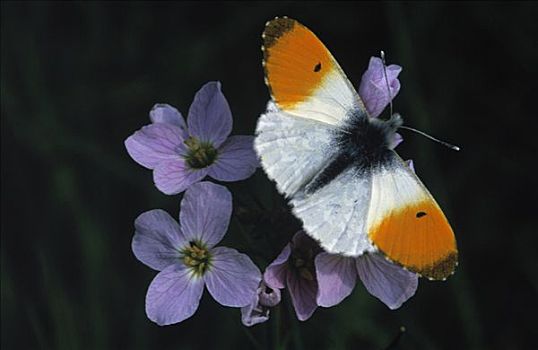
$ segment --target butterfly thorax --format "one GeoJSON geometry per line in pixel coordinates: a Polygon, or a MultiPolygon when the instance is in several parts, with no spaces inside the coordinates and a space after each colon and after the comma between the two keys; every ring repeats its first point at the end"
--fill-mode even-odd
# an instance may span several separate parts
{"type": "Polygon", "coordinates": [[[359,173],[367,172],[387,162],[389,162],[393,155],[391,148],[391,144],[394,139],[396,131],[402,124],[402,119],[399,114],[395,114],[388,120],[384,120],[377,118],[370,118],[363,110],[357,110],[349,115],[343,127],[337,129],[334,133],[333,143],[335,150],[335,154],[331,161],[306,187],[306,193],[312,193],[323,187],[338,176],[338,175],[351,166],[355,167],[359,173]]]}

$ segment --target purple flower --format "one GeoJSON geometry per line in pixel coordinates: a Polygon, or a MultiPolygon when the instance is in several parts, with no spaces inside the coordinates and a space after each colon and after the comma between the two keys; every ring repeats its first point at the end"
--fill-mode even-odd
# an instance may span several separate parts
{"type": "MultiPolygon", "coordinates": [[[[398,93],[400,89],[400,83],[398,79],[398,75],[402,71],[402,67],[393,64],[386,67],[386,74],[387,78],[385,80],[384,66],[383,61],[377,57],[371,57],[368,68],[363,75],[361,81],[359,88],[359,94],[364,103],[367,110],[371,117],[377,118],[390,102],[398,93]],[[387,81],[390,88],[390,95],[387,86],[387,81]]],[[[404,140],[401,135],[396,133],[390,147],[393,149],[404,140]]]]}
{"type": "Polygon", "coordinates": [[[391,309],[397,309],[415,293],[418,285],[418,276],[389,261],[382,255],[378,253],[370,254],[365,254],[356,258],[346,257],[322,252],[315,259],[316,270],[319,289],[317,300],[318,305],[326,307],[334,306],[339,303],[352,292],[358,275],[369,293],[378,298],[391,309]]]}
{"type": "Polygon", "coordinates": [[[266,285],[264,281],[262,281],[250,304],[241,308],[242,323],[249,327],[267,321],[269,318],[270,308],[275,306],[280,303],[281,297],[280,289],[272,289],[266,285]]]}
{"type": "Polygon", "coordinates": [[[402,67],[393,64],[386,67],[386,72],[389,88],[390,86],[390,96],[388,91],[383,66],[383,61],[377,57],[371,57],[368,68],[363,75],[359,89],[359,94],[364,103],[367,110],[371,117],[378,117],[385,108],[390,102],[391,98],[393,98],[398,94],[400,87],[400,83],[397,77],[402,70],[402,67]]]}
{"type": "Polygon", "coordinates": [[[248,256],[226,247],[215,247],[221,240],[227,230],[232,210],[231,194],[225,187],[208,182],[201,182],[191,186],[185,193],[181,204],[179,224],[163,210],[151,210],[140,215],[135,222],[135,233],[132,243],[132,249],[138,260],[159,272],[149,286],[146,297],[146,311],[148,318],[160,325],[167,325],[183,321],[193,315],[197,309],[205,285],[214,299],[224,306],[241,307],[249,304],[261,281],[261,273],[248,256]]]}
{"type": "Polygon", "coordinates": [[[315,241],[304,233],[304,231],[299,231],[294,236],[291,242],[285,246],[280,254],[266,269],[264,275],[264,279],[267,285],[273,289],[279,289],[288,288],[298,319],[302,321],[307,320],[313,313],[317,307],[316,299],[318,292],[318,283],[317,281],[314,260],[321,249],[315,241]]]}
{"type": "Polygon", "coordinates": [[[125,140],[126,149],[132,158],[141,165],[152,170],[156,187],[165,194],[178,194],[193,184],[200,181],[207,175],[219,181],[236,181],[245,179],[251,176],[258,166],[258,160],[253,147],[253,136],[229,136],[232,129],[232,115],[228,104],[221,90],[221,84],[217,82],[209,82],[198,91],[190,108],[186,124],[181,114],[174,108],[166,104],[156,104],[150,112],[151,124],[143,127],[125,140]]]}

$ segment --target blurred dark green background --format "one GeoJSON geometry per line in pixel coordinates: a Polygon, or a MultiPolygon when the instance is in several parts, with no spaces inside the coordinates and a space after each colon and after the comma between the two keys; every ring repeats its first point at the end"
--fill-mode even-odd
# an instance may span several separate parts
{"type": "MultiPolygon", "coordinates": [[[[402,64],[401,91],[394,104],[408,124],[463,147],[459,154],[403,130],[406,141],[398,150],[404,158],[414,158],[416,170],[444,209],[456,233],[460,251],[460,264],[455,275],[443,283],[422,280],[416,295],[397,311],[390,311],[358,285],[353,295],[335,308],[320,309],[304,324],[289,317],[285,302],[278,315],[284,328],[280,340],[287,348],[382,349],[389,345],[402,325],[407,329],[396,347],[406,349],[536,349],[536,329],[538,274],[536,211],[536,162],[538,50],[537,3],[123,3],[91,3],[1,2],[1,344],[3,349],[183,349],[252,348],[256,342],[268,347],[274,346],[275,321],[249,329],[242,327],[238,310],[218,306],[206,292],[197,315],[178,325],[160,328],[146,318],[144,308],[145,291],[155,272],[135,260],[130,248],[134,218],[144,211],[161,207],[177,217],[179,197],[162,195],[152,184],[151,172],[131,161],[123,146],[124,139],[148,121],[148,112],[155,102],[171,103],[186,115],[195,92],[208,80],[220,80],[234,115],[234,134],[253,134],[257,118],[268,99],[261,66],[260,36],[266,21],[277,15],[292,16],[311,28],[324,41],[356,87],[370,57],[385,49],[389,63],[402,64]]],[[[251,254],[262,269],[294,232],[286,213],[278,210],[281,201],[260,169],[252,179],[231,185],[239,219],[233,220],[225,243],[251,254]],[[256,252],[255,245],[264,239],[271,242],[263,252],[256,252]],[[252,192],[267,210],[253,204],[252,192]],[[239,233],[246,226],[251,238],[239,233]]]]}

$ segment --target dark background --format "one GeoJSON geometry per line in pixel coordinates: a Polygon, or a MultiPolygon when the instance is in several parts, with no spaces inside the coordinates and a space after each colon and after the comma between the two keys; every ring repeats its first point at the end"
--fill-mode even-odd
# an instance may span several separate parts
{"type": "MultiPolygon", "coordinates": [[[[538,8],[536,3],[199,3],[1,3],[1,344],[3,349],[185,349],[273,347],[280,326],[280,342],[286,348],[383,349],[393,341],[401,325],[407,329],[396,346],[403,349],[523,349],[535,347],[538,279],[536,212],[536,92],[538,73],[538,8]],[[390,311],[359,284],[351,296],[335,308],[317,310],[310,320],[301,324],[290,316],[286,300],[270,322],[248,329],[240,324],[239,310],[221,307],[205,292],[199,311],[191,319],[174,326],[158,327],[145,317],[144,300],[147,286],[156,273],[137,261],[130,250],[134,218],[148,209],[163,208],[176,217],[180,196],[166,196],[153,187],[151,173],[134,162],[124,149],[123,140],[148,121],[148,112],[155,102],[171,103],[186,115],[195,92],[208,80],[220,80],[234,116],[234,134],[251,134],[268,98],[261,66],[261,34],[266,20],[282,14],[298,19],[319,34],[356,87],[370,57],[385,49],[389,63],[402,64],[401,89],[394,108],[402,114],[407,124],[459,145],[463,150],[457,153],[404,130],[405,141],[398,151],[405,158],[414,158],[417,172],[446,212],[457,236],[461,262],[455,275],[444,282],[421,281],[417,294],[398,311],[390,311]]],[[[234,194],[236,216],[224,243],[251,254],[262,270],[294,232],[271,183],[260,169],[253,178],[229,185],[234,194]],[[251,226],[252,244],[237,232],[242,221],[251,226]],[[253,246],[269,236],[271,242],[261,254],[253,246]],[[252,195],[269,205],[265,208],[252,205],[252,195]]]]}

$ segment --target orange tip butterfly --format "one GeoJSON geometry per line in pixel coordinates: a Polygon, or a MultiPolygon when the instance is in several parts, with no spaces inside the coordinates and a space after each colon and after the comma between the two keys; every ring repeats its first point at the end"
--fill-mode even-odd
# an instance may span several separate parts
{"type": "Polygon", "coordinates": [[[316,35],[298,21],[285,17],[277,18],[267,22],[263,35],[263,47],[265,79],[272,98],[257,124],[255,146],[263,167],[269,178],[276,182],[277,189],[289,199],[295,215],[302,220],[305,231],[318,241],[327,252],[351,256],[380,251],[390,260],[422,276],[435,280],[443,280],[454,272],[458,254],[454,234],[444,214],[430,193],[410,168],[388,145],[403,122],[397,113],[388,120],[370,117],[361,99],[333,56],[316,35]]]}

